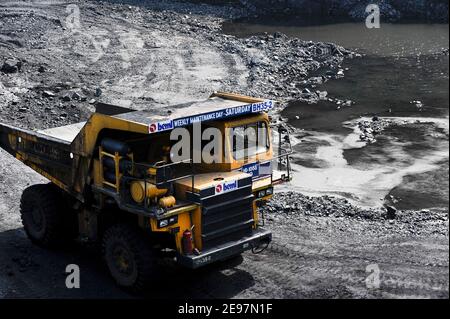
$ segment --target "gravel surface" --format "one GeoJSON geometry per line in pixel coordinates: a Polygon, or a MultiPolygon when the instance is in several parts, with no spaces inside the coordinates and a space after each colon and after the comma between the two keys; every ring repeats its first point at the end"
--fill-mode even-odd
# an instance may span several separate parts
{"type": "MultiPolygon", "coordinates": [[[[278,34],[241,39],[221,34],[219,25],[226,19],[246,16],[241,7],[152,1],[117,3],[113,1],[96,2],[92,1],[15,1],[0,4],[0,121],[32,129],[64,125],[86,119],[93,110],[92,103],[97,100],[143,109],[205,98],[214,90],[228,90],[285,101],[293,98],[313,102],[325,94],[302,89],[305,84],[316,81],[308,74],[322,67],[328,70],[325,80],[340,78],[342,71],[340,64],[346,58],[358,57],[353,53],[334,44],[308,42],[278,34]],[[78,8],[80,12],[80,25],[69,18],[78,8]]],[[[328,197],[312,198],[289,192],[275,195],[274,199],[264,210],[267,228],[273,231],[274,241],[263,253],[255,255],[247,252],[241,265],[230,267],[215,266],[191,273],[168,266],[166,280],[146,293],[146,297],[163,298],[382,298],[429,297],[448,298],[448,212],[428,212],[394,211],[390,209],[361,209],[342,199],[328,197]],[[380,286],[375,288],[368,280],[374,268],[380,271],[380,286]]],[[[46,180],[0,150],[0,298],[58,297],[63,298],[125,298],[132,297],[114,286],[99,258],[89,250],[75,247],[62,251],[47,251],[32,245],[22,230],[19,214],[20,193],[28,186],[46,180]],[[65,289],[65,267],[72,262],[81,267],[81,289],[65,289]]]]}

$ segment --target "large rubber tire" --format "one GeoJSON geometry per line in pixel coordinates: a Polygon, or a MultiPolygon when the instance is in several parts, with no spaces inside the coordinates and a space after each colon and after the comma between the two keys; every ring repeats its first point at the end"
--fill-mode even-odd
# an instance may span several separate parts
{"type": "Polygon", "coordinates": [[[52,184],[39,184],[31,186],[24,190],[22,194],[20,207],[22,223],[27,235],[32,242],[40,246],[50,248],[58,247],[67,242],[73,235],[72,229],[75,225],[69,225],[71,212],[61,190],[52,184]]]}
{"type": "Polygon", "coordinates": [[[155,276],[156,264],[156,258],[152,248],[149,244],[148,239],[144,235],[141,230],[136,227],[124,224],[118,224],[111,227],[104,232],[102,243],[102,252],[106,263],[112,276],[118,285],[133,292],[140,292],[146,288],[155,276]]]}

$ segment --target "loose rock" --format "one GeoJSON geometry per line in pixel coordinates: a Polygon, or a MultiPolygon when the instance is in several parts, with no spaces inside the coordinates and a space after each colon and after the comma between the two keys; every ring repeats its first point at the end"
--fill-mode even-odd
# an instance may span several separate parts
{"type": "Polygon", "coordinates": [[[7,59],[3,64],[1,70],[4,73],[14,73],[18,72],[21,68],[21,63],[19,60],[15,59],[7,59]]]}

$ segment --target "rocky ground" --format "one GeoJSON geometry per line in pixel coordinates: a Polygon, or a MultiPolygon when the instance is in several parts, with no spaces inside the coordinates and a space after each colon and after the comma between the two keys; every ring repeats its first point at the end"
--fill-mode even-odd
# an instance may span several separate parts
{"type": "MultiPolygon", "coordinates": [[[[343,76],[342,60],[358,56],[335,44],[307,42],[277,34],[242,39],[222,34],[220,27],[223,20],[247,16],[247,11],[240,5],[213,6],[202,4],[150,1],[124,1],[125,5],[115,1],[58,1],[44,2],[38,1],[16,1],[0,4],[0,121],[32,129],[64,125],[86,119],[93,110],[92,103],[99,100],[142,109],[206,98],[213,90],[227,90],[285,101],[293,98],[311,102],[327,98],[327,93],[304,88],[320,81],[333,80],[343,76]],[[312,75],[319,67],[327,70],[324,77],[317,78],[312,75]]],[[[170,273],[169,280],[147,293],[148,297],[264,298],[359,298],[448,297],[448,212],[420,212],[396,211],[392,208],[360,209],[344,200],[329,197],[311,198],[295,193],[276,194],[274,201],[264,210],[267,227],[273,230],[274,242],[260,255],[246,254],[241,265],[224,269],[210,267],[188,276],[183,272],[170,273]],[[374,287],[371,274],[374,269],[379,269],[380,285],[374,287]],[[176,283],[179,288],[175,293],[171,288],[176,283]]],[[[18,206],[22,190],[31,184],[45,182],[42,178],[0,150],[0,297],[112,297],[131,297],[113,285],[99,259],[90,252],[78,247],[68,251],[46,251],[32,245],[27,239],[21,227],[18,206]],[[65,266],[70,263],[81,265],[82,289],[70,291],[64,287],[65,266]]],[[[360,124],[368,139],[374,131],[374,123],[360,124]]],[[[338,103],[351,105],[351,101],[334,101],[338,103]]]]}
{"type": "MultiPolygon", "coordinates": [[[[279,287],[276,293],[283,297],[338,298],[448,298],[448,212],[410,211],[397,211],[391,208],[363,209],[351,205],[347,200],[330,197],[309,197],[296,193],[275,194],[275,199],[266,209],[267,227],[274,229],[274,241],[263,255],[277,257],[266,260],[266,271],[271,274],[262,279],[279,287]],[[379,273],[379,285],[372,285],[373,273],[379,273]]],[[[249,255],[248,260],[263,260],[257,255],[249,255]]]]}

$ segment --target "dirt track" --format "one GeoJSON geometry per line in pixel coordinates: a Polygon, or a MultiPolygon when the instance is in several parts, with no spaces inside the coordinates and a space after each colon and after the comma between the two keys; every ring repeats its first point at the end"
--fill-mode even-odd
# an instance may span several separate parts
{"type": "MultiPolygon", "coordinates": [[[[238,9],[202,6],[207,15],[197,15],[199,5],[152,5],[159,10],[88,2],[78,2],[81,12],[80,29],[74,31],[67,23],[67,3],[58,0],[47,4],[33,2],[0,3],[0,57],[14,57],[22,60],[21,72],[11,74],[0,74],[0,121],[29,128],[40,128],[65,124],[86,118],[92,109],[88,101],[94,98],[139,108],[182,102],[206,97],[214,90],[229,90],[258,95],[265,94],[282,98],[296,96],[300,93],[290,86],[290,75],[282,72],[288,66],[275,62],[268,76],[267,61],[273,61],[273,55],[290,58],[301,49],[308,55],[327,45],[289,42],[289,46],[298,45],[294,50],[286,53],[286,39],[254,39],[249,43],[219,33],[221,19],[242,14],[238,9]],[[65,101],[61,98],[76,91],[82,98],[65,101]],[[47,89],[56,95],[50,98],[42,96],[47,89]]],[[[269,211],[268,227],[274,231],[274,244],[260,255],[245,254],[244,262],[237,267],[221,270],[212,266],[189,277],[184,273],[171,273],[168,280],[146,294],[150,297],[227,298],[370,298],[436,297],[448,299],[448,212],[414,225],[413,231],[404,220],[367,220],[356,216],[330,217],[300,211],[296,214],[278,215],[269,211]],[[376,264],[380,270],[380,289],[368,289],[366,267],[376,264]],[[174,292],[169,283],[182,278],[183,286],[174,292]]],[[[0,150],[0,298],[30,297],[121,298],[132,297],[114,286],[100,260],[91,252],[75,247],[66,251],[47,251],[34,246],[28,241],[21,227],[18,204],[22,190],[32,184],[45,180],[0,150]],[[81,289],[70,290],[65,287],[65,266],[72,262],[81,267],[81,289]]],[[[306,72],[320,66],[337,66],[344,56],[338,53],[326,56],[297,57],[291,66],[296,70],[306,72]]]]}
{"type": "MultiPolygon", "coordinates": [[[[269,214],[268,226],[274,233],[274,243],[260,255],[245,253],[243,264],[227,269],[216,265],[193,273],[175,268],[169,264],[165,281],[156,284],[143,296],[154,298],[389,298],[448,298],[448,234],[433,234],[426,231],[414,236],[402,222],[370,221],[347,218],[321,217],[300,215],[289,218],[277,218],[269,214]],[[379,267],[380,288],[368,288],[366,281],[371,273],[366,271],[367,267],[379,267]],[[176,284],[178,289],[171,289],[176,284]]],[[[0,297],[5,298],[129,298],[134,297],[117,288],[112,282],[99,258],[92,251],[75,247],[62,251],[48,251],[32,245],[17,222],[17,204],[12,204],[10,208],[10,229],[0,231],[0,242],[2,246],[0,253],[0,297]],[[81,268],[81,288],[69,290],[65,286],[65,267],[73,262],[81,268]]],[[[9,195],[11,203],[17,203],[19,199],[19,193],[9,195]]],[[[436,228],[445,230],[445,225],[436,228]]]]}

